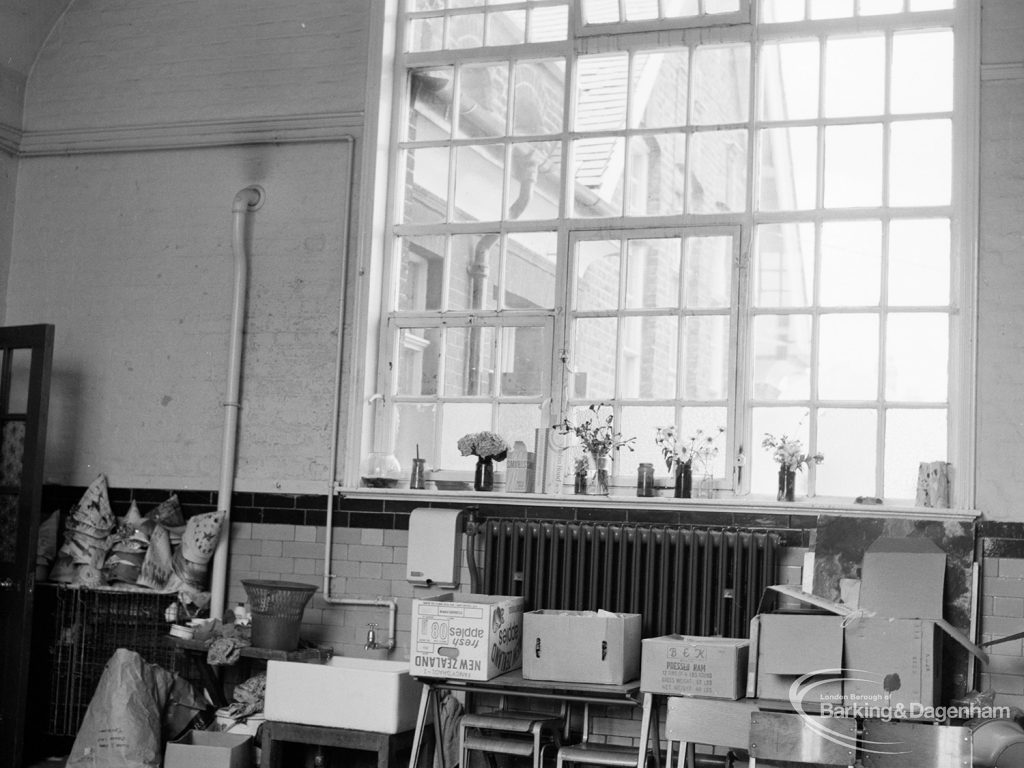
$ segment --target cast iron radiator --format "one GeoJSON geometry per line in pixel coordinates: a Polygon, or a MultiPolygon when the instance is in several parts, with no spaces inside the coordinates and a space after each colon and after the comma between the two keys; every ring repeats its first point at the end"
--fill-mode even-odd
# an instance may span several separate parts
{"type": "Polygon", "coordinates": [[[527,609],[603,610],[642,614],[642,636],[653,637],[672,633],[703,636],[748,637],[750,620],[756,614],[764,589],[775,582],[779,535],[771,532],[716,528],[673,527],[644,524],[618,524],[489,519],[480,525],[477,535],[483,538],[482,587],[486,594],[524,596],[527,609]]]}

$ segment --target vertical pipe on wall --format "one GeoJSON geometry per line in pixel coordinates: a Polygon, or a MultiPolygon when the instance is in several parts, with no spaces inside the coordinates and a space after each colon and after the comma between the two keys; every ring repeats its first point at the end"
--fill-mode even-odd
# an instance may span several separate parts
{"type": "Polygon", "coordinates": [[[239,400],[247,282],[251,240],[251,215],[262,206],[266,195],[262,187],[252,185],[239,191],[234,198],[232,209],[233,222],[232,241],[234,260],[234,288],[230,330],[230,342],[224,420],[220,482],[218,494],[218,510],[224,513],[221,531],[212,564],[210,617],[222,617],[225,608],[231,501],[235,470],[237,448],[239,400]]]}

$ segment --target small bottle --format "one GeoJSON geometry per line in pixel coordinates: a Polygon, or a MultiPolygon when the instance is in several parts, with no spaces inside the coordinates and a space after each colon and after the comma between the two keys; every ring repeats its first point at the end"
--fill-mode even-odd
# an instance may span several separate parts
{"type": "Polygon", "coordinates": [[[424,477],[425,465],[425,458],[413,458],[412,470],[410,480],[410,489],[425,489],[424,477]]]}
{"type": "Polygon", "coordinates": [[[651,497],[655,495],[654,484],[654,472],[653,463],[639,463],[637,481],[637,497],[651,497]]]}

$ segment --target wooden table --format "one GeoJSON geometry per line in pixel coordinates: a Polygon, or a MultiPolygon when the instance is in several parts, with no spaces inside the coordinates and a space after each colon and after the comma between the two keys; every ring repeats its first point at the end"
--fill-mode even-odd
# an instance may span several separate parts
{"type": "Polygon", "coordinates": [[[414,732],[410,730],[394,734],[299,724],[277,721],[265,721],[262,727],[260,768],[281,768],[284,764],[284,743],[309,744],[376,752],[378,768],[389,768],[396,763],[397,754],[412,743],[414,732]]]}
{"type": "Polygon", "coordinates": [[[441,731],[439,702],[443,691],[450,691],[551,700],[569,703],[624,705],[642,708],[640,739],[638,750],[638,766],[644,766],[655,710],[655,696],[641,693],[639,679],[622,684],[598,684],[529,680],[523,678],[521,668],[485,681],[430,678],[417,678],[423,685],[419,710],[412,745],[409,768],[416,768],[424,732],[428,718],[433,715],[436,749],[443,750],[444,739],[441,731]]]}

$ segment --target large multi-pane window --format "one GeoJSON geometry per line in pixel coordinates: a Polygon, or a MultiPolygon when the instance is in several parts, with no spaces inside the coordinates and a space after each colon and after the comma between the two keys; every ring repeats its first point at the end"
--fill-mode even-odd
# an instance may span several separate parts
{"type": "Polygon", "coordinates": [[[642,460],[662,466],[655,428],[673,424],[684,434],[722,432],[712,471],[719,492],[765,494],[773,490],[775,466],[760,444],[764,433],[793,435],[827,460],[799,476],[805,492],[825,497],[879,496],[891,501],[913,499],[919,462],[958,458],[949,447],[966,414],[958,401],[964,297],[962,233],[968,225],[958,186],[968,142],[957,68],[966,66],[960,40],[963,9],[948,0],[406,0],[401,10],[385,307],[379,376],[386,412],[376,425],[407,467],[416,445],[440,469],[470,470],[455,444],[465,432],[489,429],[533,447],[534,431],[595,403],[608,403],[624,436],[636,436],[635,451],[618,455],[613,472],[626,485],[642,460]]]}

